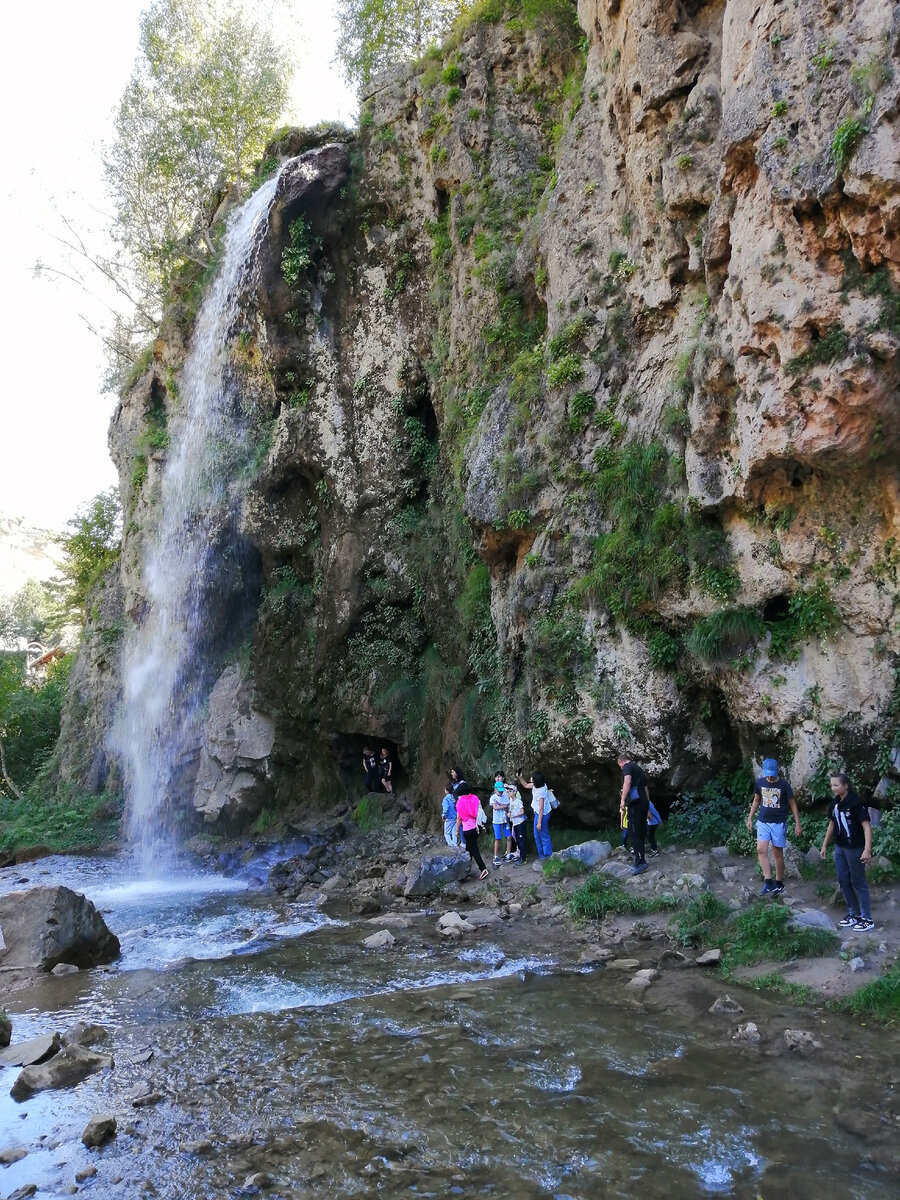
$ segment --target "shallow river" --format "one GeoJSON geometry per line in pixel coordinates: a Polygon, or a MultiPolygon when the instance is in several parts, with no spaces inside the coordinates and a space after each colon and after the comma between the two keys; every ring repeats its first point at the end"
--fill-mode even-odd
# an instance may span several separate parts
{"type": "Polygon", "coordinates": [[[434,916],[413,909],[393,951],[366,952],[360,941],[381,926],[361,918],[338,920],[309,905],[282,903],[221,877],[189,878],[152,885],[122,883],[119,862],[62,858],[0,873],[2,891],[28,883],[65,882],[92,897],[122,942],[123,958],[112,967],[54,979],[8,998],[15,1041],[82,1020],[103,1023],[110,1037],[96,1048],[115,1057],[115,1067],[66,1091],[42,1093],[19,1105],[8,1096],[16,1070],[0,1075],[0,1149],[21,1144],[30,1154],[0,1172],[0,1197],[33,1182],[39,1198],[66,1195],[78,1170],[93,1163],[98,1174],[79,1187],[90,1196],[202,1198],[263,1194],[247,1178],[264,1171],[270,1197],[430,1196],[691,1198],[701,1196],[897,1199],[897,1132],[891,1087],[900,1085],[897,1036],[863,1029],[847,1019],[774,1006],[753,995],[744,1004],[765,1035],[761,1048],[731,1044],[729,1023],[706,1012],[721,988],[697,971],[670,972],[647,993],[644,1007],[626,999],[619,973],[575,966],[578,948],[561,943],[554,926],[507,921],[462,944],[446,945],[434,933],[434,916]],[[87,1152],[79,1137],[89,1117],[101,1111],[117,1115],[119,1135],[100,1151],[87,1152]],[[812,1030],[825,1047],[806,1058],[775,1053],[785,1025],[812,1030]],[[134,1109],[132,1098],[152,1091],[159,1102],[134,1109]]]}

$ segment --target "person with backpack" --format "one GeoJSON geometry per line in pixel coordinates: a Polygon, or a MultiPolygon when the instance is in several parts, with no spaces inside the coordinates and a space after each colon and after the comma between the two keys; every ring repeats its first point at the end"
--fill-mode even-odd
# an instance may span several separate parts
{"type": "Polygon", "coordinates": [[[477,795],[466,792],[459,795],[456,800],[457,822],[456,832],[458,839],[461,835],[467,851],[480,870],[480,879],[485,880],[490,876],[478,847],[478,833],[480,802],[477,795]]]}
{"type": "Polygon", "coordinates": [[[553,852],[548,826],[552,809],[551,792],[542,773],[538,771],[532,772],[529,782],[525,780],[520,768],[518,775],[519,786],[532,791],[531,805],[534,815],[534,840],[539,859],[550,857],[553,852]]]}
{"type": "Polygon", "coordinates": [[[652,801],[650,801],[648,815],[648,844],[647,855],[650,857],[658,857],[660,853],[656,838],[656,830],[662,823],[662,819],[658,811],[655,807],[652,801]]]}
{"type": "Polygon", "coordinates": [[[791,786],[781,775],[777,760],[768,757],[762,764],[763,773],[756,781],[751,807],[746,823],[748,831],[752,831],[752,825],[755,814],[759,811],[757,826],[757,853],[764,880],[761,895],[781,895],[784,891],[784,849],[787,841],[786,824],[789,810],[794,816],[795,837],[799,838],[802,832],[797,804],[791,786]],[[770,843],[774,865],[775,879],[771,879],[772,869],[769,857],[770,843]]]}
{"type": "Polygon", "coordinates": [[[494,789],[491,795],[490,801],[492,812],[491,816],[494,836],[494,848],[493,867],[500,867],[503,861],[509,862],[513,859],[512,848],[513,843],[511,827],[509,823],[509,800],[507,796],[505,777],[503,771],[497,771],[495,775],[494,789]],[[506,850],[504,859],[500,858],[501,842],[506,839],[506,850]]]}
{"type": "Polygon", "coordinates": [[[840,928],[852,928],[857,931],[868,932],[874,928],[871,912],[870,896],[866,875],[866,867],[872,860],[872,827],[869,811],[852,789],[848,775],[841,772],[831,774],[830,783],[833,799],[829,812],[829,821],[821,847],[821,853],[824,860],[829,842],[834,841],[834,858],[837,881],[847,906],[847,916],[837,923],[840,928]]]}
{"type": "Polygon", "coordinates": [[[622,773],[622,788],[620,800],[620,813],[627,813],[627,824],[631,846],[635,860],[631,875],[640,875],[648,869],[644,850],[650,803],[645,772],[623,751],[617,755],[617,761],[622,773]]]}
{"type": "Polygon", "coordinates": [[[507,785],[507,794],[509,798],[509,818],[511,823],[513,835],[517,848],[517,853],[513,857],[512,866],[522,866],[527,860],[527,825],[523,799],[518,789],[512,785],[507,785]]]}

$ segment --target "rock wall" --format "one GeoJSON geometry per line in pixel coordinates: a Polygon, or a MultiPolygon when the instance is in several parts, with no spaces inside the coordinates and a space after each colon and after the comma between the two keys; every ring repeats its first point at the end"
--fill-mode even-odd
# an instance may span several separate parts
{"type": "MultiPolygon", "coordinates": [[[[876,783],[894,734],[898,612],[897,351],[900,332],[897,10],[889,3],[679,3],[660,0],[580,0],[576,16],[474,23],[421,63],[385,79],[365,101],[357,137],[290,133],[271,152],[287,159],[259,260],[259,283],[231,355],[259,427],[260,451],[244,499],[243,534],[258,552],[265,585],[252,644],[236,648],[215,691],[194,804],[207,819],[246,820],[263,806],[305,810],[359,788],[365,743],[388,744],[425,820],[435,820],[441,775],[452,762],[484,780],[499,762],[543,768],[574,818],[592,822],[615,804],[615,748],[627,744],[665,796],[770,752],[788,762],[795,786],[819,781],[831,762],[848,763],[868,785],[876,783]],[[242,758],[236,726],[252,714],[256,757],[242,758]],[[210,777],[210,763],[232,779],[224,791],[210,777]]],[[[177,372],[191,315],[170,313],[147,374],[122,400],[111,438],[131,519],[123,559],[125,610],[141,620],[140,542],[166,451],[139,452],[152,412],[177,403],[177,372]]]]}

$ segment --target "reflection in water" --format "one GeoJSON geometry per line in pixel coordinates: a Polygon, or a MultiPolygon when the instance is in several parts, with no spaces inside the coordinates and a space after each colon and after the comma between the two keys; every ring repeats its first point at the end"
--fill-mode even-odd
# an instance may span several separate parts
{"type": "MultiPolygon", "coordinates": [[[[550,959],[539,927],[518,922],[512,939],[521,958],[507,958],[497,930],[460,948],[438,942],[432,917],[414,914],[390,953],[366,953],[360,943],[378,924],[329,921],[309,906],[279,904],[247,892],[214,892],[172,905],[171,894],[135,894],[108,877],[96,881],[105,891],[111,927],[129,926],[126,956],[120,968],[47,981],[29,1014],[12,1013],[17,1039],[28,1029],[63,1027],[74,1015],[108,1024],[117,1067],[66,1092],[35,1096],[24,1111],[0,1090],[0,1129],[35,1152],[2,1173],[3,1195],[32,1180],[56,1196],[90,1157],[77,1139],[89,1115],[106,1109],[119,1114],[120,1134],[97,1156],[92,1196],[153,1195],[179,1200],[236,1195],[249,1174],[266,1171],[276,1197],[436,1196],[657,1198],[815,1196],[817,1200],[884,1200],[896,1194],[887,1165],[897,1157],[887,1141],[867,1144],[870,1161],[859,1162],[859,1144],[834,1121],[834,1053],[789,1061],[732,1045],[708,1016],[709,984],[695,973],[679,972],[651,990],[647,1009],[627,1004],[617,972],[584,972],[550,959]],[[163,962],[180,919],[194,961],[152,969],[146,963],[163,962]],[[134,1112],[128,1096],[143,1089],[162,1093],[160,1104],[134,1112]],[[180,1146],[205,1139],[212,1145],[201,1153],[180,1146]],[[37,1150],[41,1134],[54,1150],[37,1150]]],[[[836,1023],[829,1044],[844,1055],[842,1104],[859,1104],[850,1072],[856,1048],[836,1023]]],[[[879,1048],[885,1071],[897,1070],[886,1042],[879,1048]]],[[[755,999],[762,1022],[779,1014],[755,999]]]]}

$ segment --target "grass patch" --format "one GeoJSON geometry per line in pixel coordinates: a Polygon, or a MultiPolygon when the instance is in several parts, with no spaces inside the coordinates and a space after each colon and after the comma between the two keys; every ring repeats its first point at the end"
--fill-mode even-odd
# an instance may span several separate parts
{"type": "Polygon", "coordinates": [[[900,1017],[900,963],[896,963],[878,978],[866,984],[851,995],[831,1003],[829,1007],[888,1025],[896,1025],[900,1017]]]}
{"type": "Polygon", "coordinates": [[[589,872],[589,866],[577,858],[569,858],[563,859],[551,858],[544,861],[542,869],[545,880],[550,881],[558,881],[563,879],[583,876],[589,872]]]}
{"type": "Polygon", "coordinates": [[[722,928],[730,915],[731,911],[726,903],[707,890],[688,902],[673,921],[673,930],[679,943],[686,946],[712,945],[721,938],[722,928]]]}
{"type": "Polygon", "coordinates": [[[742,981],[743,984],[757,991],[768,991],[773,992],[797,1004],[808,1005],[822,1004],[822,996],[808,985],[799,984],[786,980],[776,971],[772,971],[751,980],[742,981]]]}
{"type": "Polygon", "coordinates": [[[665,896],[646,898],[635,896],[628,892],[616,878],[602,874],[594,874],[572,892],[569,902],[570,915],[576,918],[597,920],[612,913],[638,915],[645,915],[676,907],[675,897],[665,896]]]}
{"type": "Polygon", "coordinates": [[[30,790],[22,801],[0,798],[0,853],[11,854],[23,849],[38,846],[45,847],[54,853],[98,847],[115,839],[118,834],[122,808],[120,799],[112,794],[86,795],[64,788],[57,798],[38,797],[30,790]]]}
{"type": "Polygon", "coordinates": [[[361,832],[366,833],[379,829],[385,824],[385,816],[381,797],[376,794],[363,796],[354,810],[353,816],[361,832]]]}
{"type": "Polygon", "coordinates": [[[718,943],[723,952],[722,965],[727,973],[741,966],[749,966],[766,961],[787,961],[800,957],[821,957],[834,948],[837,936],[825,930],[804,928],[788,928],[790,910],[781,903],[755,903],[728,923],[718,943]]]}

